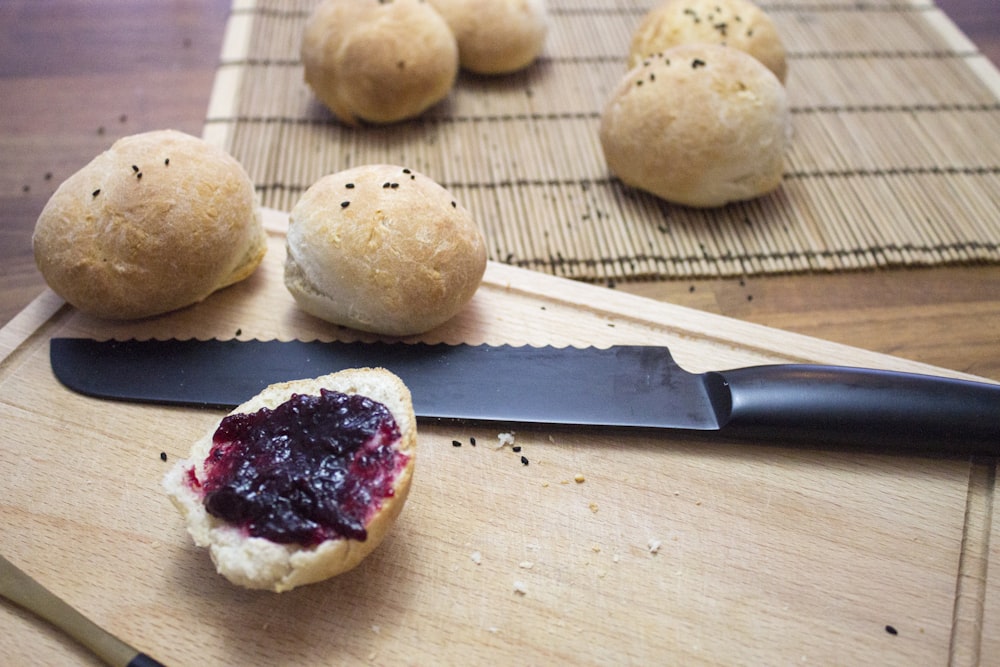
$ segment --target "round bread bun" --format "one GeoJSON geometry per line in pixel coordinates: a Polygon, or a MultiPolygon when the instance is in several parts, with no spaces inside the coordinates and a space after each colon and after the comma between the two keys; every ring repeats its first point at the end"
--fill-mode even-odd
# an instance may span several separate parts
{"type": "Polygon", "coordinates": [[[135,319],[166,313],[201,301],[216,290],[247,278],[261,262],[267,248],[251,179],[234,158],[199,138],[168,129],[123,137],[60,185],[40,213],[32,238],[35,261],[47,284],[66,301],[85,313],[108,319],[135,319]]]}
{"type": "Polygon", "coordinates": [[[490,75],[510,73],[525,68],[534,62],[543,49],[548,28],[546,7],[543,0],[428,0],[431,5],[441,13],[457,39],[461,67],[471,72],[490,75]]]}
{"type": "Polygon", "coordinates": [[[208,477],[205,462],[213,451],[214,428],[193,445],[188,459],[178,461],[165,476],[162,485],[185,520],[188,532],[199,547],[207,547],[218,572],[234,584],[245,587],[283,592],[299,586],[320,581],[352,569],[379,545],[396,520],[408,496],[415,460],[417,437],[416,423],[409,390],[397,376],[383,369],[362,368],[345,370],[321,377],[272,385],[233,411],[230,415],[248,415],[265,408],[272,410],[296,395],[317,396],[322,389],[366,397],[384,405],[392,415],[401,436],[394,446],[397,460],[404,461],[395,474],[390,493],[374,500],[374,511],[365,525],[366,537],[362,540],[346,537],[326,539],[312,546],[290,543],[278,543],[266,538],[249,535],[247,530],[210,514],[206,509],[202,486],[208,477]]]}
{"type": "Polygon", "coordinates": [[[602,114],[599,136],[608,166],[625,184],[642,189],[670,202],[696,207],[717,207],[729,202],[754,198],[777,188],[782,179],[785,153],[790,133],[790,118],[786,90],[771,71],[746,53],[729,47],[705,44],[680,45],[630,70],[618,86],[602,114]]]}
{"type": "Polygon", "coordinates": [[[453,86],[458,70],[458,50],[455,38],[445,21],[433,8],[422,0],[325,0],[316,7],[305,25],[301,47],[305,80],[319,99],[343,123],[354,125],[361,121],[379,124],[392,123],[417,116],[447,96],[453,86]]]}
{"type": "Polygon", "coordinates": [[[644,60],[675,46],[686,43],[700,42],[724,45],[747,52],[765,65],[784,83],[787,75],[786,52],[774,23],[762,9],[748,0],[668,0],[647,14],[633,35],[628,62],[630,70],[644,60]]]}
{"type": "Polygon", "coordinates": [[[325,176],[306,191],[291,212],[286,242],[285,285],[303,310],[322,319],[359,330],[400,337],[425,332],[449,320],[469,301],[479,286],[486,267],[485,243],[468,210],[458,204],[447,190],[423,174],[393,165],[367,165],[325,176]]]}

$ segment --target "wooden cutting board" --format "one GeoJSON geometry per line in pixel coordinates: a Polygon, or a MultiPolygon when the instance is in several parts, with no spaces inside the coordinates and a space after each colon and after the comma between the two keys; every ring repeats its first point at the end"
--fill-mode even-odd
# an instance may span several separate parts
{"type": "MultiPolygon", "coordinates": [[[[507,426],[422,425],[416,474],[409,502],[387,541],[355,571],[281,595],[237,589],[215,573],[206,551],[195,548],[159,484],[165,470],[222,417],[220,412],[106,402],[70,393],[54,380],[46,357],[51,336],[350,339],[358,335],[302,314],[282,285],[284,215],[269,211],[270,249],[264,264],[252,278],[176,314],[134,323],[110,323],[82,316],[48,291],[0,332],[0,516],[4,555],[107,629],[170,665],[463,664],[973,664],[980,650],[998,646],[997,588],[986,580],[991,528],[992,463],[713,440],[707,437],[543,427],[514,429],[520,454],[497,444],[507,426]]],[[[688,370],[699,371],[760,363],[809,361],[960,375],[902,360],[492,263],[480,292],[455,320],[421,338],[427,341],[566,345],[667,344],[688,370]]],[[[93,660],[83,650],[24,611],[0,604],[0,653],[8,664],[63,664],[93,660]]]]}

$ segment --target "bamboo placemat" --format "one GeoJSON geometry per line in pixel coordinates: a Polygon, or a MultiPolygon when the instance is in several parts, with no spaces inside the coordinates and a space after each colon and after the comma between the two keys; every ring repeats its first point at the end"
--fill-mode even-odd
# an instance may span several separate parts
{"type": "Polygon", "coordinates": [[[316,0],[234,0],[205,127],[205,137],[234,154],[250,172],[265,206],[289,211],[306,187],[328,173],[365,163],[388,162],[419,169],[445,186],[472,211],[487,238],[491,259],[563,276],[589,280],[729,276],[1000,260],[1000,73],[930,0],[777,0],[759,3],[776,23],[787,47],[794,136],[781,189],[762,198],[707,211],[675,206],[625,187],[608,173],[596,134],[602,108],[623,73],[632,31],[657,0],[549,0],[550,29],[542,59],[526,71],[492,79],[462,74],[448,99],[418,119],[387,127],[348,128],[335,121],[304,85],[298,53],[301,30],[316,0]]]}

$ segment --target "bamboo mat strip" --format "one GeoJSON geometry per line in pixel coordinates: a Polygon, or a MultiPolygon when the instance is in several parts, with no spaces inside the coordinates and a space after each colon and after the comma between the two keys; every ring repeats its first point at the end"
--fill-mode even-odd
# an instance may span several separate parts
{"type": "Polygon", "coordinates": [[[499,78],[461,75],[449,98],[418,119],[386,127],[349,128],[336,122],[304,86],[298,54],[299,35],[316,0],[234,0],[205,126],[205,137],[234,154],[250,172],[264,205],[288,211],[311,184],[328,173],[365,163],[390,162],[417,168],[450,189],[473,212],[487,238],[490,259],[588,281],[723,276],[1000,261],[1000,74],[929,0],[779,0],[759,3],[776,22],[788,49],[790,97],[794,135],[782,188],[765,197],[708,211],[678,207],[625,187],[608,173],[596,135],[602,108],[623,73],[632,31],[657,0],[549,0],[550,30],[542,58],[528,70],[499,78]]]}

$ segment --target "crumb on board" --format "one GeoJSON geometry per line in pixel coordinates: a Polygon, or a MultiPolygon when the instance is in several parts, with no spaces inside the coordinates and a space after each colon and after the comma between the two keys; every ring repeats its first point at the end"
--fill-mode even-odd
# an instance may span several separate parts
{"type": "Polygon", "coordinates": [[[480,551],[473,551],[469,556],[472,561],[477,565],[481,564],[482,559],[482,555],[480,551]]]}
{"type": "Polygon", "coordinates": [[[590,503],[589,504],[589,508],[592,513],[597,513],[599,508],[598,507],[597,503],[593,502],[592,502],[590,503]]]}
{"type": "Polygon", "coordinates": [[[521,596],[526,595],[527,591],[526,587],[523,581],[519,580],[515,580],[513,583],[513,589],[516,594],[521,596]]]}
{"type": "Polygon", "coordinates": [[[533,568],[534,564],[532,561],[521,561],[518,566],[522,569],[529,569],[533,568]]]}
{"type": "Polygon", "coordinates": [[[579,473],[574,476],[574,481],[579,484],[583,483],[585,480],[584,474],[579,473]]]}
{"type": "Polygon", "coordinates": [[[509,445],[513,447],[514,441],[514,432],[503,432],[498,434],[498,443],[497,450],[509,445]]]}
{"type": "Polygon", "coordinates": [[[647,548],[651,554],[657,554],[659,550],[662,545],[662,541],[655,539],[650,539],[647,544],[647,548]]]}

